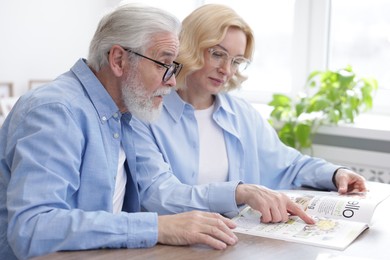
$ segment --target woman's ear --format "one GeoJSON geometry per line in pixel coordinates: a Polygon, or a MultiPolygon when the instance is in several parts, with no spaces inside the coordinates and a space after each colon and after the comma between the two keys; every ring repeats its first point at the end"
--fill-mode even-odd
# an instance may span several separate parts
{"type": "Polygon", "coordinates": [[[125,62],[127,59],[127,53],[123,48],[118,45],[113,45],[110,50],[108,54],[108,62],[111,69],[115,76],[120,77],[123,75],[124,71],[125,62]]]}

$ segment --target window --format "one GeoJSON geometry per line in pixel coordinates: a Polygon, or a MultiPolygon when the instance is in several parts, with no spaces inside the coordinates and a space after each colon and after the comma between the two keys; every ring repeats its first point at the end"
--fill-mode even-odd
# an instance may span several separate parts
{"type": "Polygon", "coordinates": [[[332,1],[331,10],[331,31],[329,61],[329,67],[335,69],[350,64],[358,75],[375,77],[378,81],[379,85],[379,90],[374,101],[374,112],[390,112],[390,108],[387,104],[390,97],[390,18],[389,14],[390,6],[390,1],[386,0],[374,0],[370,1],[364,0],[339,0],[332,1]]]}
{"type": "Polygon", "coordinates": [[[318,0],[314,1],[308,0],[262,0],[256,1],[256,8],[253,8],[253,4],[243,4],[242,0],[205,0],[204,3],[219,3],[228,5],[237,11],[251,26],[255,34],[256,46],[254,59],[247,72],[249,77],[240,90],[233,93],[255,103],[268,103],[274,93],[282,93],[293,96],[303,89],[308,75],[313,69],[325,69],[326,59],[329,7],[329,0],[318,0]]]}
{"type": "Polygon", "coordinates": [[[248,99],[253,102],[268,102],[274,92],[279,92],[288,93],[292,92],[292,76],[291,72],[292,62],[292,55],[294,24],[294,12],[295,0],[264,0],[256,1],[256,8],[254,8],[252,3],[245,4],[241,1],[233,0],[217,0],[207,1],[203,3],[218,3],[227,5],[231,7],[248,22],[254,31],[256,44],[253,61],[245,73],[250,77],[244,83],[241,89],[235,93],[248,99]]]}
{"type": "Polygon", "coordinates": [[[156,0],[145,0],[146,3],[168,9],[181,20],[195,8],[203,4],[212,3],[218,3],[230,6],[248,22],[254,31],[256,43],[254,59],[247,71],[249,77],[240,90],[232,93],[243,97],[254,103],[268,103],[271,99],[273,93],[283,93],[293,96],[303,90],[308,74],[314,70],[337,69],[350,65],[359,76],[372,76],[379,80],[380,89],[375,97],[373,112],[390,114],[390,58],[390,15],[387,14],[390,9],[390,1],[386,0],[293,0],[257,0],[255,9],[253,2],[242,0],[201,0],[185,1],[167,0],[163,2],[156,0]]]}

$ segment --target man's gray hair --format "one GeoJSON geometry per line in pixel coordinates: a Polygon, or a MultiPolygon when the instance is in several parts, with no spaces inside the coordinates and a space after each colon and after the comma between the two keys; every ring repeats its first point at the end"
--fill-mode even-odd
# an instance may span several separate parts
{"type": "Polygon", "coordinates": [[[90,44],[88,59],[88,63],[95,71],[99,71],[104,65],[108,64],[107,55],[112,46],[116,44],[126,47],[138,52],[142,52],[150,46],[151,37],[159,33],[172,33],[178,35],[181,28],[181,23],[175,16],[161,9],[141,4],[131,3],[120,6],[110,13],[104,16],[99,23],[96,31],[90,44]]]}

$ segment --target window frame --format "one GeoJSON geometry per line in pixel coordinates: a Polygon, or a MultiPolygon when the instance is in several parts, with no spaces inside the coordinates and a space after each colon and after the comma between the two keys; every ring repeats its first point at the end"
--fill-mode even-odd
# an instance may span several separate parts
{"type": "MultiPolygon", "coordinates": [[[[292,63],[291,69],[292,81],[291,91],[284,93],[292,97],[303,91],[308,74],[315,70],[326,70],[328,63],[329,43],[330,13],[330,0],[295,0],[294,19],[292,44],[293,44],[291,57],[292,63]]],[[[267,104],[272,98],[272,96],[275,92],[270,89],[255,91],[249,91],[242,89],[235,94],[253,103],[267,104]]]]}
{"type": "MultiPolygon", "coordinates": [[[[331,4],[332,0],[296,0],[294,14],[294,26],[292,54],[292,65],[291,69],[292,77],[292,82],[291,91],[286,94],[292,97],[296,96],[300,92],[305,91],[304,87],[308,75],[315,70],[325,70],[328,68],[330,51],[331,31],[331,4]]],[[[367,113],[371,114],[380,114],[390,116],[390,104],[388,101],[390,98],[390,90],[379,88],[374,97],[374,106],[372,110],[367,113]]],[[[242,89],[234,94],[247,99],[249,102],[257,104],[267,104],[272,98],[273,90],[269,89],[254,91],[249,91],[242,89]]]]}
{"type": "MultiPolygon", "coordinates": [[[[295,0],[292,42],[291,65],[290,71],[291,75],[291,87],[289,92],[283,93],[293,98],[300,92],[304,91],[305,83],[308,76],[312,71],[319,70],[324,70],[328,69],[330,51],[331,31],[331,8],[332,0],[295,0]]],[[[254,90],[245,90],[245,87],[237,91],[233,91],[230,93],[241,97],[256,105],[263,105],[268,103],[272,99],[272,95],[277,92],[271,88],[254,90]]],[[[378,114],[390,116],[390,90],[379,88],[374,98],[374,106],[372,110],[367,113],[371,114],[378,114]]],[[[192,10],[204,4],[213,2],[215,1],[197,0],[192,0],[187,4],[188,8],[182,12],[177,7],[174,12],[181,20],[192,10]]],[[[253,6],[247,3],[248,8],[253,8],[253,6]]],[[[154,4],[158,1],[150,0],[154,4]]]]}

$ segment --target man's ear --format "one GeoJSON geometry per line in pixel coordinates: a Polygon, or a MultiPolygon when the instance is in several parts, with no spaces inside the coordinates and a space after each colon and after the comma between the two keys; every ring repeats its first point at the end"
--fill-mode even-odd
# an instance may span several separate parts
{"type": "Polygon", "coordinates": [[[111,69],[115,76],[120,77],[123,75],[124,71],[125,61],[127,58],[127,52],[122,48],[118,45],[113,45],[110,50],[108,56],[108,62],[111,69]]]}

